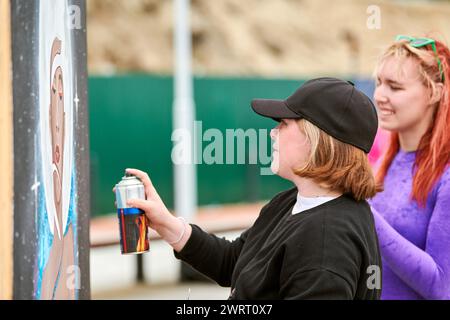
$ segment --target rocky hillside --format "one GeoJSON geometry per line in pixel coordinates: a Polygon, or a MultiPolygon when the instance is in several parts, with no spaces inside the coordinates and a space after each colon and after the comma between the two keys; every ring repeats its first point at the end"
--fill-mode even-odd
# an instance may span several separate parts
{"type": "MultiPolygon", "coordinates": [[[[342,75],[370,75],[380,51],[398,34],[421,35],[433,35],[446,42],[450,37],[450,5],[449,1],[325,0],[191,0],[191,17],[193,48],[193,66],[195,74],[289,77],[329,74],[342,75]]],[[[172,73],[173,63],[173,0],[88,0],[88,66],[91,74],[108,74],[118,72],[129,72],[172,73]]]]}

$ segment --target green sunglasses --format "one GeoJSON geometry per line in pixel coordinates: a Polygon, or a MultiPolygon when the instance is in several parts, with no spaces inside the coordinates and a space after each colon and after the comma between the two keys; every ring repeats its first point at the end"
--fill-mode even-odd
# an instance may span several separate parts
{"type": "Polygon", "coordinates": [[[396,41],[407,40],[412,47],[418,48],[426,46],[431,45],[433,51],[436,55],[436,57],[439,69],[441,76],[441,80],[444,81],[444,76],[440,59],[439,59],[435,43],[435,40],[430,38],[416,38],[408,36],[403,35],[399,35],[396,37],[396,41]]]}

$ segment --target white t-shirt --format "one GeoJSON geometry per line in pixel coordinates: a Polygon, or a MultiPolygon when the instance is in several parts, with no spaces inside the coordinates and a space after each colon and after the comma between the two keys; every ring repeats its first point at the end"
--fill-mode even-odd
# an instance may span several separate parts
{"type": "Polygon", "coordinates": [[[293,215],[304,211],[313,208],[338,197],[339,196],[327,196],[311,197],[307,197],[301,196],[298,192],[297,196],[297,200],[292,210],[293,215]]]}

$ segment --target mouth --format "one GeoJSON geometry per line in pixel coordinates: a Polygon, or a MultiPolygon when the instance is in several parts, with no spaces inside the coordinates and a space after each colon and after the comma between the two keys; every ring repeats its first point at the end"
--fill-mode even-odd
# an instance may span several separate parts
{"type": "Polygon", "coordinates": [[[389,116],[395,114],[395,111],[391,109],[385,108],[379,108],[379,113],[384,116],[389,116]]]}

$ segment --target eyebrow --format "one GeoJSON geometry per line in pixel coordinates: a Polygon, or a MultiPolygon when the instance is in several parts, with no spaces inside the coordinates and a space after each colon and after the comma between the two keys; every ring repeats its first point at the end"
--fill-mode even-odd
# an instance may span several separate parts
{"type": "MultiPolygon", "coordinates": [[[[395,80],[388,78],[387,78],[384,80],[390,84],[394,84],[401,85],[403,84],[395,80]]],[[[380,81],[380,77],[378,76],[377,75],[377,80],[380,81]]]]}

